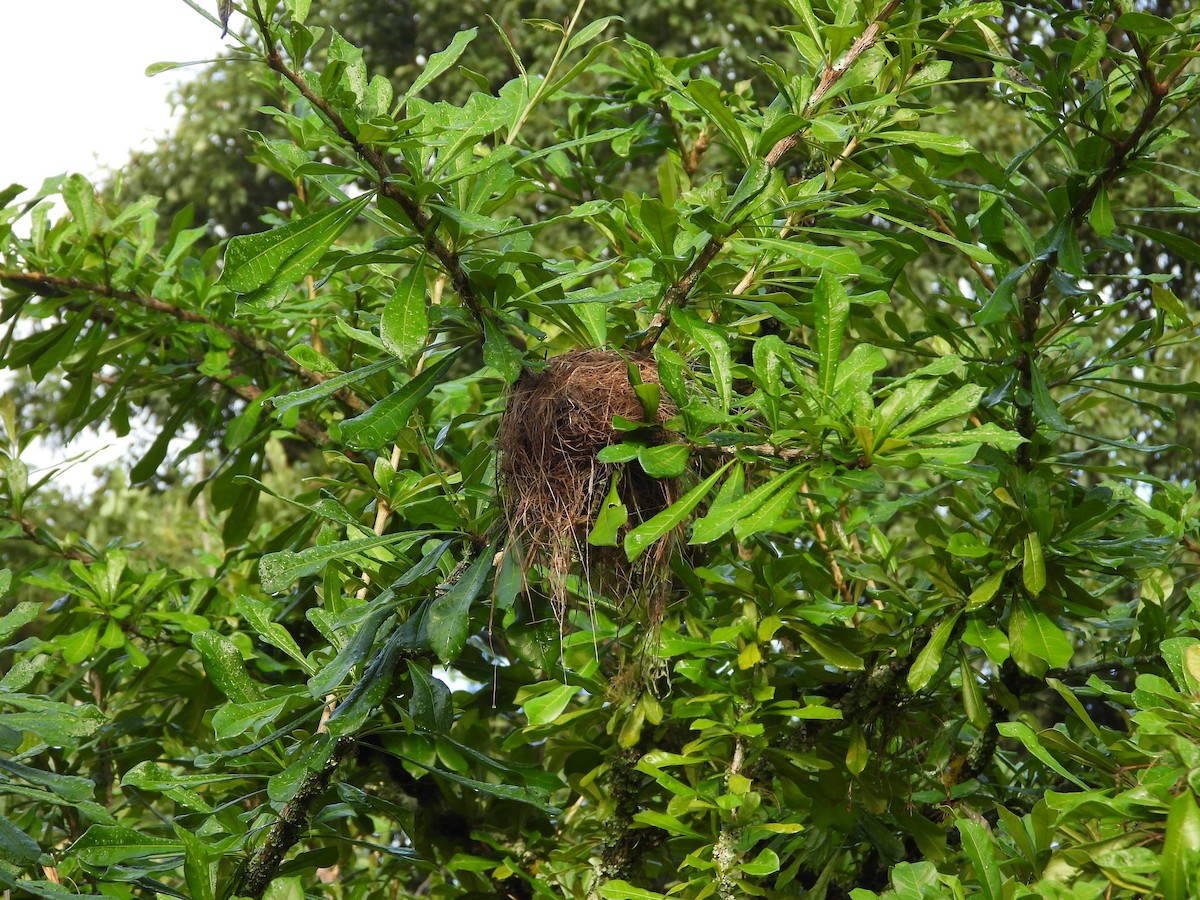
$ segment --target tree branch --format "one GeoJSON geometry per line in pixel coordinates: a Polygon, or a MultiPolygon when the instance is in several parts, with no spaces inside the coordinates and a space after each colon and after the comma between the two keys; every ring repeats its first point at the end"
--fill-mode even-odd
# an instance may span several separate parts
{"type": "Polygon", "coordinates": [[[292,799],[281,810],[279,818],[269,830],[266,840],[247,864],[236,891],[238,895],[260,900],[276,874],[287,853],[299,840],[308,826],[316,802],[328,788],[333,775],[344,759],[354,750],[355,740],[344,736],[334,742],[332,754],[320,770],[305,775],[292,799]]]}
{"type": "Polygon", "coordinates": [[[266,48],[266,62],[269,67],[290,82],[305,99],[326,118],[338,134],[376,173],[378,192],[399,206],[427,248],[440,262],[447,273],[454,288],[481,327],[487,318],[494,318],[493,313],[483,305],[473,288],[457,253],[438,236],[428,213],[393,180],[394,174],[385,156],[377,147],[359,141],[342,117],[325,98],[315,93],[301,75],[286,64],[270,35],[269,24],[261,16],[258,22],[266,48]]]}
{"type": "MultiPolygon", "coordinates": [[[[729,237],[712,236],[681,278],[667,288],[659,310],[654,316],[639,347],[640,352],[647,353],[652,350],[669,321],[672,311],[686,302],[697,281],[722,249],[729,237]]],[[[889,18],[901,6],[901,0],[890,0],[880,11],[875,20],[859,37],[836,64],[827,67],[804,107],[801,116],[809,119],[828,93],[862,55],[878,41],[889,18]]],[[[800,131],[779,140],[763,159],[770,168],[775,168],[800,140],[800,131]]]]}
{"type": "MultiPolygon", "coordinates": [[[[67,297],[72,291],[84,292],[131,304],[169,316],[183,322],[202,325],[218,331],[235,343],[258,354],[280,362],[289,370],[313,385],[326,381],[328,376],[298,365],[283,351],[271,343],[196,312],[178,307],[155,298],[71,277],[57,276],[37,271],[18,271],[0,270],[0,279],[26,288],[41,296],[52,297],[67,297]]],[[[333,395],[355,412],[367,410],[367,404],[349,391],[341,390],[333,395]]]]}
{"type": "MultiPolygon", "coordinates": [[[[1120,177],[1154,122],[1175,82],[1183,72],[1182,64],[1162,81],[1155,78],[1149,59],[1139,53],[1142,65],[1142,79],[1149,93],[1149,98],[1136,124],[1127,136],[1112,145],[1112,153],[1104,167],[1088,184],[1070,208],[1063,224],[1067,228],[1078,228],[1092,209],[1101,190],[1120,177]]],[[[1046,292],[1059,258],[1059,250],[1055,248],[1047,253],[1038,264],[1031,279],[1029,290],[1020,306],[1017,335],[1026,347],[1018,359],[1019,383],[1027,396],[1031,396],[1037,352],[1036,337],[1046,292]]],[[[1018,461],[1026,468],[1032,465],[1032,441],[1037,429],[1032,402],[1017,409],[1016,430],[1028,440],[1017,451],[1018,461]]],[[[1200,50],[1199,43],[1193,50],[1200,50]]]]}

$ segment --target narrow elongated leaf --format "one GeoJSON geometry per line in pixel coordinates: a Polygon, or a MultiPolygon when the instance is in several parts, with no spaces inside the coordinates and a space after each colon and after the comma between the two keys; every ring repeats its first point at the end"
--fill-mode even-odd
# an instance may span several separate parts
{"type": "Polygon", "coordinates": [[[1067,665],[1074,654],[1073,644],[1063,631],[1039,607],[1022,598],[1021,605],[1024,615],[1021,639],[1025,651],[1044,660],[1053,668],[1061,668],[1067,665]]]}
{"type": "Polygon", "coordinates": [[[0,814],[0,858],[19,867],[24,868],[36,862],[41,854],[41,849],[37,842],[5,817],[0,814]]]}
{"type": "Polygon", "coordinates": [[[629,560],[635,559],[653,543],[683,522],[699,502],[711,489],[731,463],[727,463],[665,510],[631,531],[624,538],[624,549],[629,560]]]}
{"type": "Polygon", "coordinates": [[[422,255],[397,286],[396,290],[385,306],[381,316],[380,333],[385,346],[399,359],[406,360],[423,347],[428,333],[428,316],[426,306],[426,289],[424,267],[424,258],[422,255]]]}
{"type": "Polygon", "coordinates": [[[395,439],[417,407],[439,381],[451,365],[457,354],[451,353],[413,378],[409,382],[362,414],[341,424],[339,434],[347,445],[356,449],[379,449],[395,439]]]}
{"type": "Polygon", "coordinates": [[[907,678],[907,685],[910,691],[917,692],[923,689],[940,667],[943,661],[947,642],[953,632],[962,611],[958,610],[938,624],[928,642],[918,655],[909,671],[907,678]]]}
{"type": "Polygon", "coordinates": [[[1001,735],[1018,740],[1032,755],[1053,771],[1085,791],[1089,790],[1089,786],[1062,766],[1058,761],[1040,742],[1036,733],[1027,725],[1021,722],[1001,722],[996,725],[997,730],[1001,735]]]}
{"type": "Polygon", "coordinates": [[[552,723],[565,709],[573,697],[579,693],[578,686],[561,684],[556,686],[551,690],[528,700],[522,705],[530,725],[544,725],[552,723]]]}
{"type": "Polygon", "coordinates": [[[1185,789],[1173,802],[1167,816],[1165,837],[1161,857],[1162,863],[1159,888],[1164,900],[1188,900],[1196,895],[1197,860],[1200,856],[1200,810],[1190,789],[1185,789]]]}
{"type": "Polygon", "coordinates": [[[401,540],[412,540],[417,536],[410,532],[405,534],[389,534],[349,540],[320,545],[300,551],[284,550],[264,555],[259,562],[259,576],[263,589],[271,593],[279,593],[285,590],[298,579],[320,572],[330,561],[347,557],[380,546],[396,543],[401,540]]]}
{"type": "Polygon", "coordinates": [[[401,104],[414,97],[457,62],[471,41],[476,37],[478,29],[473,27],[457,32],[448,47],[444,50],[431,54],[420,74],[413,80],[412,84],[402,99],[401,104]]]}
{"type": "Polygon", "coordinates": [[[465,644],[469,629],[471,604],[480,593],[492,566],[492,551],[488,548],[482,551],[454,585],[430,605],[427,622],[430,646],[443,662],[451,662],[459,653],[465,644]]]}
{"type": "Polygon", "coordinates": [[[178,854],[182,853],[182,843],[176,839],[160,838],[147,835],[128,827],[93,825],[69,848],[68,854],[92,866],[107,866],[119,864],[127,860],[178,854]]]}
{"type": "Polygon", "coordinates": [[[731,148],[745,165],[751,163],[746,136],[726,101],[722,99],[720,87],[712,81],[697,79],[688,83],[685,90],[687,95],[716,126],[730,143],[731,148]]]}
{"type": "Polygon", "coordinates": [[[822,400],[828,406],[834,401],[841,350],[850,305],[848,293],[834,275],[825,270],[821,275],[813,295],[813,310],[818,358],[818,385],[822,400]]]}
{"type": "Polygon", "coordinates": [[[972,820],[963,819],[956,822],[963,840],[963,847],[974,866],[981,890],[981,895],[987,900],[1002,900],[1002,880],[994,845],[983,826],[972,820]]]}
{"type": "Polygon", "coordinates": [[[363,196],[332,205],[281,227],[262,233],[238,236],[231,239],[226,250],[220,283],[238,294],[247,294],[274,284],[286,285],[295,282],[307,274],[331,245],[368,204],[371,195],[363,196]]]}
{"type": "Polygon", "coordinates": [[[1022,572],[1023,583],[1032,596],[1037,597],[1045,588],[1047,579],[1044,555],[1040,539],[1036,532],[1031,532],[1025,537],[1022,572]]]}
{"type": "Polygon", "coordinates": [[[280,396],[270,400],[278,415],[291,408],[307,404],[331,395],[350,385],[361,381],[396,364],[395,360],[382,360],[349,372],[332,377],[314,386],[280,396]]]}
{"type": "Polygon", "coordinates": [[[984,391],[983,387],[971,384],[963,386],[947,397],[938,402],[931,408],[918,414],[895,430],[895,437],[906,437],[935,426],[949,420],[966,416],[976,409],[984,391]]]}

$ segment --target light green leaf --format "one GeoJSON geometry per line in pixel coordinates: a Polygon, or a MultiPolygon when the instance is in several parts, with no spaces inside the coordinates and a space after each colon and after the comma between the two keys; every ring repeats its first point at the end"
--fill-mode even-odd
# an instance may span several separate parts
{"type": "Polygon", "coordinates": [[[899,130],[892,130],[875,134],[870,137],[890,143],[930,150],[953,156],[959,156],[971,152],[972,148],[969,142],[962,137],[923,131],[899,130]]]}
{"type": "Polygon", "coordinates": [[[458,354],[451,353],[417,375],[403,386],[358,416],[340,423],[339,437],[350,447],[361,450],[380,449],[394,440],[416,410],[420,403],[438,383],[458,354]]]}
{"type": "Polygon", "coordinates": [[[1040,742],[1037,736],[1029,726],[1021,722],[998,722],[996,728],[1001,735],[1018,740],[1032,755],[1057,774],[1084,790],[1089,790],[1089,786],[1062,766],[1054,757],[1040,742]]]}
{"type": "Polygon", "coordinates": [[[688,83],[685,89],[687,95],[713,123],[729,141],[731,148],[738,156],[744,165],[748,165],[752,162],[745,134],[722,94],[720,87],[710,80],[697,79],[688,83]]]}
{"type": "Polygon", "coordinates": [[[972,820],[961,819],[956,822],[963,840],[963,847],[971,861],[980,885],[982,896],[987,900],[1003,900],[1001,871],[998,864],[994,846],[989,835],[983,826],[972,820]]]}
{"type": "Polygon", "coordinates": [[[689,452],[687,445],[671,443],[650,447],[643,447],[638,452],[638,461],[645,472],[655,478],[673,478],[682,475],[686,468],[689,452]]]}
{"type": "Polygon", "coordinates": [[[1197,860],[1200,855],[1200,810],[1190,789],[1185,788],[1173,802],[1167,816],[1165,836],[1161,856],[1161,872],[1158,890],[1163,894],[1163,900],[1187,900],[1196,896],[1197,882],[1197,860]]]}
{"type": "Polygon", "coordinates": [[[943,661],[946,645],[962,612],[958,610],[938,624],[929,640],[918,655],[907,675],[907,687],[914,693],[923,689],[940,667],[943,661]]]}
{"type": "Polygon", "coordinates": [[[242,594],[233,604],[239,615],[247,621],[263,641],[281,650],[301,665],[310,675],[315,673],[315,669],[307,660],[291,635],[282,624],[275,622],[270,608],[267,604],[242,594]]]}
{"type": "Polygon", "coordinates": [[[412,84],[400,102],[402,105],[418,94],[457,61],[471,41],[477,36],[478,28],[472,27],[457,32],[448,47],[444,50],[431,54],[426,64],[418,76],[413,80],[412,84]]]}
{"type": "Polygon", "coordinates": [[[1040,539],[1036,532],[1031,532],[1025,537],[1022,572],[1023,583],[1032,596],[1036,597],[1045,589],[1047,581],[1045,560],[1040,539]]]}
{"type": "Polygon", "coordinates": [[[311,387],[286,394],[270,400],[278,415],[291,408],[313,402],[361,381],[396,364],[395,360],[382,360],[349,372],[335,376],[311,387]]]}
{"type": "Polygon", "coordinates": [[[637,887],[623,880],[617,879],[603,883],[600,887],[599,894],[605,900],[669,900],[665,895],[649,890],[637,887]]]}
{"type": "Polygon", "coordinates": [[[92,866],[111,866],[130,860],[181,854],[184,850],[179,840],[148,836],[129,827],[93,825],[69,848],[68,855],[92,866]]]}
{"type": "Polygon", "coordinates": [[[404,534],[388,534],[323,544],[300,551],[283,550],[267,554],[260,558],[258,570],[260,581],[264,590],[276,594],[285,590],[298,579],[320,572],[330,561],[343,558],[381,546],[412,538],[412,533],[404,534]]]}
{"type": "Polygon", "coordinates": [[[386,304],[381,315],[380,336],[388,350],[399,359],[406,360],[422,348],[427,338],[429,325],[426,304],[426,289],[424,268],[424,256],[421,256],[397,286],[396,290],[386,304]]]}
{"type": "Polygon", "coordinates": [[[367,195],[335,204],[276,229],[256,234],[237,236],[231,239],[226,249],[220,283],[230,290],[243,295],[276,285],[285,287],[306,275],[330,246],[366,207],[371,195],[367,195]]]}
{"type": "Polygon", "coordinates": [[[681,524],[700,501],[714,485],[731,463],[727,463],[673,504],[646,522],[628,532],[624,540],[624,548],[628,559],[633,560],[658,539],[681,524]]]}
{"type": "Polygon", "coordinates": [[[579,688],[573,685],[557,684],[553,689],[530,699],[525,702],[522,707],[531,726],[536,726],[552,724],[565,709],[575,695],[579,693],[579,688]]]}
{"type": "Polygon", "coordinates": [[[619,471],[614,471],[608,492],[597,514],[595,522],[588,537],[588,543],[593,546],[604,546],[613,547],[617,546],[617,537],[620,530],[628,520],[628,511],[619,495],[618,486],[621,475],[619,471]]]}
{"type": "MultiPolygon", "coordinates": [[[[1025,651],[1044,660],[1053,668],[1063,668],[1069,663],[1074,653],[1073,644],[1063,631],[1039,608],[1028,600],[1022,599],[1020,605],[1024,614],[1020,638],[1025,651]]],[[[1010,632],[1010,641],[1015,637],[1010,632]]]]}
{"type": "Polygon", "coordinates": [[[864,662],[862,658],[843,647],[826,639],[818,633],[816,629],[808,625],[797,623],[793,626],[803,640],[807,643],[825,660],[842,669],[856,671],[864,669],[864,662]]]}
{"type": "Polygon", "coordinates": [[[849,297],[844,287],[830,272],[823,271],[813,294],[813,312],[815,325],[818,362],[818,385],[823,402],[829,407],[834,401],[841,350],[850,304],[849,297]]]}

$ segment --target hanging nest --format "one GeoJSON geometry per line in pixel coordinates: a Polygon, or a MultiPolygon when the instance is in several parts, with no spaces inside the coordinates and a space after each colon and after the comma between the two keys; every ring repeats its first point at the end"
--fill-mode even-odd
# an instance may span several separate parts
{"type": "MultiPolygon", "coordinates": [[[[666,599],[671,534],[630,563],[621,548],[623,535],[670,505],[681,493],[678,479],[650,477],[635,462],[624,465],[603,464],[595,458],[602,449],[631,437],[612,426],[615,415],[638,423],[646,419],[643,407],[631,384],[628,365],[635,365],[644,384],[660,384],[655,361],[645,356],[624,358],[614,351],[585,350],[554,357],[541,372],[525,371],[513,387],[498,432],[498,480],[509,529],[509,552],[516,552],[528,584],[531,573],[544,581],[559,621],[571,603],[568,580],[573,571],[593,587],[608,594],[625,606],[642,605],[645,624],[655,631],[661,623],[666,599]],[[616,547],[591,546],[587,541],[616,474],[618,495],[629,517],[617,534],[616,547]]],[[[659,404],[654,422],[636,436],[650,445],[667,442],[668,434],[660,426],[677,411],[664,394],[659,404]]]]}

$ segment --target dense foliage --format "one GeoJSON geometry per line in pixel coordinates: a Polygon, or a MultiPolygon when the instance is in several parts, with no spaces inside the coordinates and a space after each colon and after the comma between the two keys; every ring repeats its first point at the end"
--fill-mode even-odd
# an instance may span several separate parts
{"type": "Polygon", "coordinates": [[[568,18],[518,20],[511,3],[412,67],[374,64],[303,0],[251,1],[238,53],[254,60],[221,70],[233,96],[274,94],[252,154],[291,194],[243,229],[232,206],[220,230],[72,176],[49,181],[31,202],[15,186],[0,194],[1,360],[30,379],[44,423],[4,400],[0,678],[0,886],[19,895],[526,898],[792,897],[1190,898],[1200,890],[1200,626],[1196,618],[1200,507],[1171,406],[1194,402],[1198,182],[1186,129],[1199,96],[1197,15],[1102,2],[1085,8],[787,0],[770,55],[663,49],[580,2],[568,18]],[[541,555],[498,438],[508,398],[528,397],[582,347],[613,350],[636,406],[589,423],[604,435],[584,513],[541,555]],[[84,517],[56,492],[57,471],[30,472],[21,456],[35,432],[72,435],[99,425],[157,435],[84,517]],[[485,31],[512,55],[473,57],[485,31]]]}

